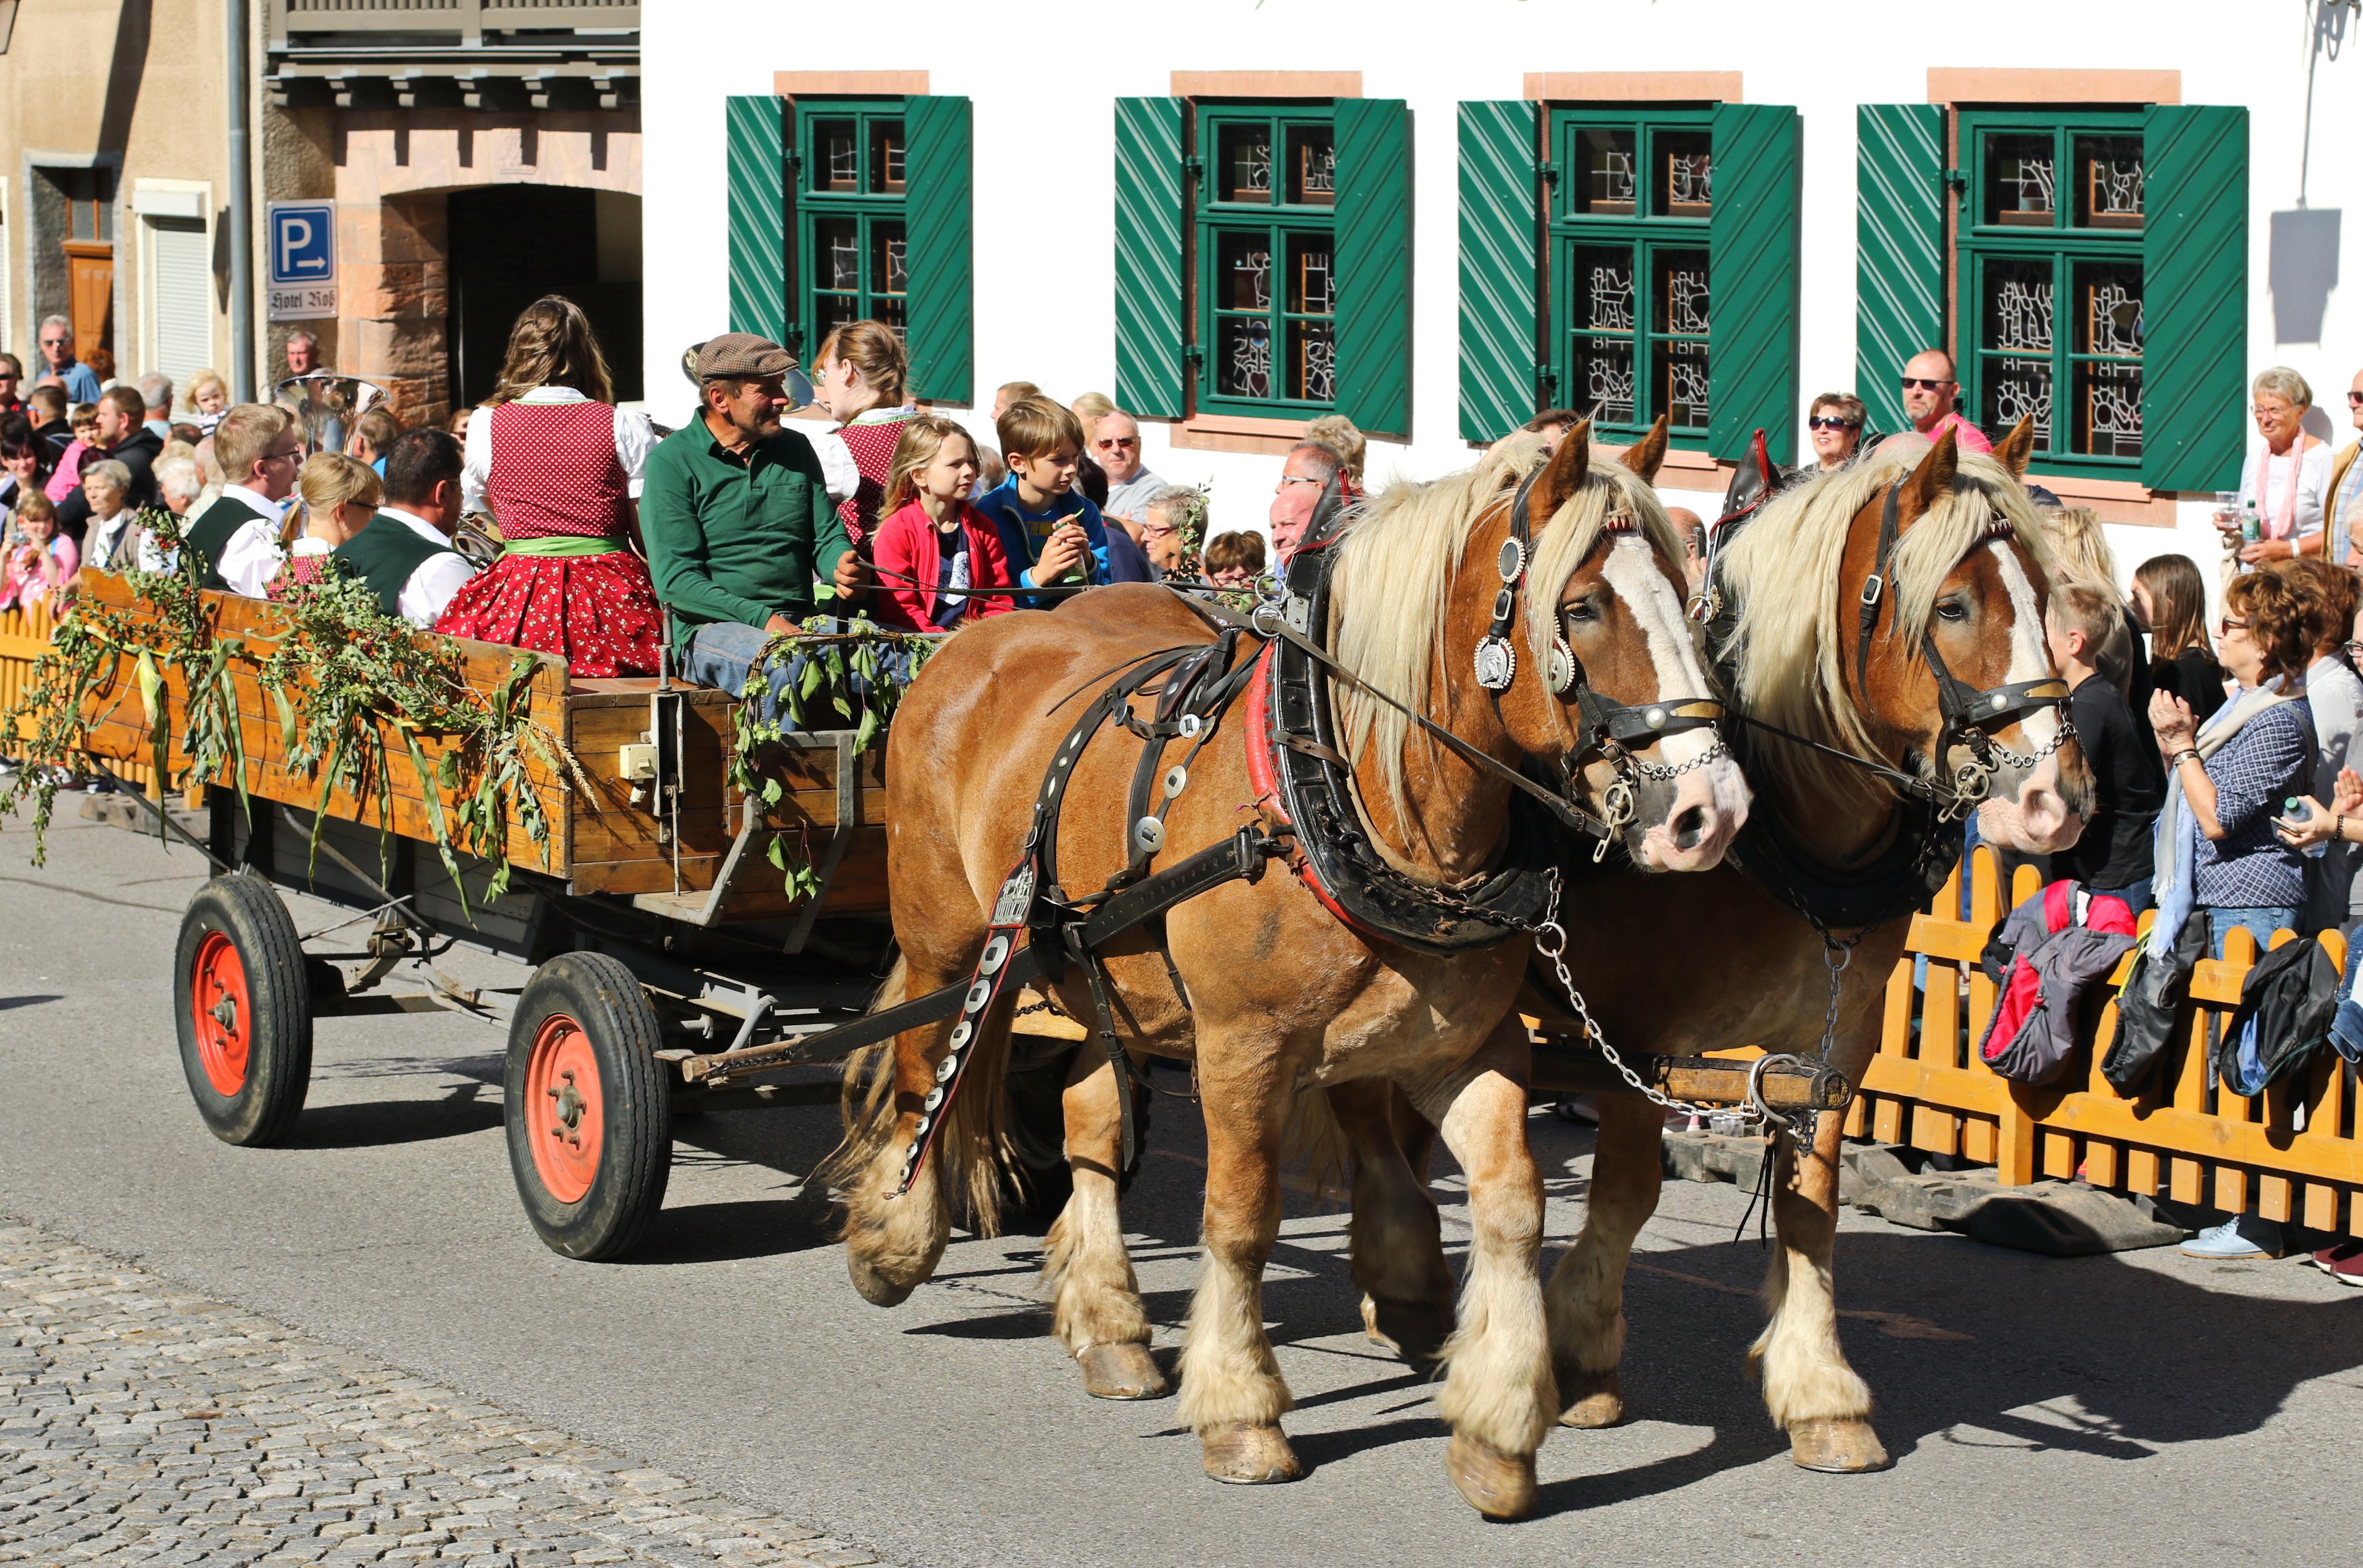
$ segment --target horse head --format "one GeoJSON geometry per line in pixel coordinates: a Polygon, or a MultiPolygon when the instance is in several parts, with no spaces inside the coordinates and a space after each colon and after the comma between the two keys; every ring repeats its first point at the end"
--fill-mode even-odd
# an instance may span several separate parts
{"type": "Polygon", "coordinates": [[[1965,462],[1948,430],[1903,478],[1880,488],[1855,517],[1843,556],[1841,602],[1859,608],[1839,617],[1850,691],[1870,730],[1902,740],[1961,806],[1986,802],[1980,822],[2022,852],[2047,853],[2074,844],[2091,799],[2091,778],[2067,719],[2066,694],[2044,635],[2048,587],[2032,510],[2021,481],[2033,443],[2032,422],[2024,418],[1992,454],[2001,473],[1974,459],[1965,462]]]}
{"type": "Polygon", "coordinates": [[[1513,738],[1532,754],[1556,756],[1620,836],[1635,864],[1654,871],[1703,871],[1716,865],[1748,813],[1748,786],[1714,726],[1722,711],[1684,609],[1687,589],[1673,530],[1650,484],[1667,447],[1663,417],[1620,465],[1591,452],[1588,422],[1570,432],[1478,541],[1521,533],[1532,541],[1523,617],[1529,657],[1500,700],[1502,717],[1513,738]]]}

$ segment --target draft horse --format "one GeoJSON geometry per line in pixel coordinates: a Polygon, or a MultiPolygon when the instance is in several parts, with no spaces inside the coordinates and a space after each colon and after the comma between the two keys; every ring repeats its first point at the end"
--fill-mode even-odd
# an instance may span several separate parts
{"type": "MultiPolygon", "coordinates": [[[[1062,886],[1088,890],[1126,873],[1143,781],[1198,747],[1160,823],[1161,854],[1182,856],[1256,828],[1274,837],[1289,869],[1222,883],[1044,984],[1070,1017],[1115,1020],[1122,1049],[1080,1051],[1062,1098],[1073,1190],[1048,1239],[1056,1331],[1095,1395],[1139,1398],[1165,1392],[1116,1210],[1130,1086],[1115,1071],[1133,1050],[1193,1060],[1209,1145],[1202,1264],[1182,1352],[1181,1416],[1201,1439],[1205,1473],[1223,1482],[1284,1482],[1303,1473],[1279,1422],[1293,1403],[1263,1330],[1260,1277],[1280,1221],[1282,1138],[1300,1092],[1356,1080],[1394,1084],[1435,1123],[1469,1173],[1474,1255],[1438,1406],[1454,1434],[1447,1470],[1465,1497],[1485,1513],[1513,1517],[1532,1507],[1535,1452],[1558,1416],[1539,1278],[1542,1186],[1525,1140],[1527,1040],[1513,1008],[1536,919],[1458,950],[1341,918],[1350,890],[1323,884],[1312,836],[1361,837],[1402,896],[1459,920],[1517,843],[1516,790],[1368,694],[1393,693],[1470,748],[1547,778],[1623,824],[1618,839],[1637,863],[1692,872],[1713,866],[1746,816],[1746,792],[1711,722],[1651,736],[1649,719],[1696,707],[1707,680],[1681,617],[1678,544],[1641,475],[1592,460],[1580,430],[1543,466],[1531,444],[1435,484],[1391,487],[1328,541],[1326,617],[1294,611],[1356,681],[1329,671],[1316,684],[1338,697],[1335,746],[1284,730],[1283,641],[1241,639],[1256,676],[1205,740],[1148,727],[1147,750],[1102,728],[1072,756],[1074,706],[1127,665],[1215,639],[1205,620],[1166,589],[1120,586],[964,628],[937,653],[902,701],[889,747],[890,887],[902,956],[884,1003],[975,977],[1054,762],[1069,775],[1049,834],[1062,886]],[[1288,821],[1271,780],[1292,749],[1326,753],[1339,786],[1330,818],[1288,821]],[[1093,962],[1104,964],[1105,1012],[1094,998],[1093,962]]],[[[871,1080],[870,1112],[841,1156],[849,1268],[865,1298],[893,1306],[930,1275],[945,1246],[957,1195],[986,1234],[996,1224],[1001,1066],[1008,1051],[1009,997],[982,1014],[956,1103],[932,1098],[954,1036],[937,1025],[901,1033],[871,1080]]],[[[1664,450],[1662,426],[1640,460],[1651,469],[1664,450]]]]}
{"type": "MultiPolygon", "coordinates": [[[[1930,796],[1980,799],[1984,837],[2035,854],[2068,847],[2078,838],[2091,787],[2044,636],[2048,555],[2022,479],[2033,431],[2024,420],[1990,458],[1961,454],[1948,433],[1922,456],[1870,460],[1781,495],[1715,552],[1718,590],[1737,617],[1715,650],[1742,714],[1846,754],[1852,763],[1752,726],[1726,723],[1755,793],[1751,816],[1724,865],[1701,877],[1618,876],[1570,906],[1569,958],[1594,1019],[1619,1050],[1689,1054],[1751,1045],[1817,1058],[1836,995],[1828,1060],[1858,1084],[1880,1037],[1883,1000],[1911,923],[1960,851],[1959,828],[1930,796]],[[1838,974],[1827,937],[1855,945],[1838,974]]],[[[1883,1469],[1869,1388],[1839,1348],[1832,1264],[1843,1115],[1821,1113],[1806,1147],[1779,1137],[1771,1209],[1778,1234],[1765,1289],[1771,1317],[1750,1352],[1772,1420],[1788,1433],[1795,1463],[1817,1471],[1883,1469]]],[[[1662,1108],[1636,1095],[1603,1095],[1583,1232],[1556,1265],[1546,1294],[1562,1424],[1596,1429],[1623,1421],[1624,1280],[1632,1246],[1661,1192],[1662,1108]]],[[[1396,1107],[1410,1162],[1423,1170],[1434,1131],[1396,1107]]]]}

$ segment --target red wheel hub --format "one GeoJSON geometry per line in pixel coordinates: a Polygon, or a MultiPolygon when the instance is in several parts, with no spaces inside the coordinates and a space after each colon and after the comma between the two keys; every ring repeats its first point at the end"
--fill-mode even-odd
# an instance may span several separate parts
{"type": "Polygon", "coordinates": [[[598,1169],[604,1119],[598,1064],[587,1035],[571,1017],[556,1013],[544,1021],[531,1048],[526,1078],[526,1104],[523,1109],[537,1173],[549,1194],[561,1203],[577,1203],[589,1192],[598,1169]]]}
{"type": "Polygon", "coordinates": [[[236,946],[227,935],[216,930],[204,936],[192,966],[190,1009],[203,1069],[212,1087],[223,1096],[233,1096],[242,1089],[248,1074],[252,1012],[249,987],[236,946]]]}

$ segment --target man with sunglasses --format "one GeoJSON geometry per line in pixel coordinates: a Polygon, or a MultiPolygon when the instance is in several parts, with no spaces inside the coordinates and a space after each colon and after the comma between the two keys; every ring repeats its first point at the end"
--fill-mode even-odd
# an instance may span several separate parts
{"type": "Polygon", "coordinates": [[[50,315],[39,322],[38,344],[47,366],[46,374],[57,377],[70,403],[96,403],[104,389],[94,368],[78,361],[73,345],[73,324],[63,315],[50,315]]]}
{"type": "MultiPolygon", "coordinates": [[[[2356,537],[2356,525],[2363,522],[2363,465],[2357,462],[2357,452],[2363,452],[2363,436],[2336,453],[2332,470],[2329,491],[2331,500],[2326,529],[2332,558],[2351,568],[2363,568],[2363,539],[2356,537]]],[[[2358,431],[2363,431],[2363,372],[2357,372],[2346,395],[2351,422],[2358,431]]]]}
{"type": "Polygon", "coordinates": [[[1904,368],[1901,383],[1903,408],[1914,429],[1933,441],[1950,428],[1960,449],[1983,454],[1992,451],[1991,440],[1959,413],[1958,404],[1959,389],[1952,359],[1941,350],[1930,349],[1916,354],[1904,368]]]}
{"type": "Polygon", "coordinates": [[[1166,481],[1144,466],[1140,428],[1132,416],[1119,410],[1104,415],[1092,427],[1091,453],[1105,473],[1109,489],[1107,502],[1102,508],[1104,521],[1118,521],[1137,539],[1146,521],[1147,508],[1155,496],[1169,486],[1166,481]]]}

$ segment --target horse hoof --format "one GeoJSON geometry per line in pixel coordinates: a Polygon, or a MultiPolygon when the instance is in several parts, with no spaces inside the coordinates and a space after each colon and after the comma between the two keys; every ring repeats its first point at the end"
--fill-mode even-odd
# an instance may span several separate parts
{"type": "Polygon", "coordinates": [[[1559,1425],[1580,1429],[1601,1429],[1623,1424],[1627,1416],[1617,1367],[1612,1367],[1595,1372],[1564,1367],[1557,1373],[1556,1382],[1563,1406],[1559,1425]]]}
{"type": "Polygon", "coordinates": [[[1463,1498],[1489,1518],[1520,1519],[1532,1512],[1537,1494],[1534,1456],[1507,1455],[1472,1438],[1456,1432],[1451,1440],[1445,1462],[1448,1476],[1463,1498]]]}
{"type": "Polygon", "coordinates": [[[1090,1345],[1075,1357],[1082,1368],[1085,1392],[1093,1397],[1118,1400],[1153,1399],[1169,1394],[1170,1385],[1155,1364],[1146,1344],[1129,1343],[1090,1345]]]}
{"type": "Polygon", "coordinates": [[[1367,1337],[1409,1362],[1423,1363],[1440,1360],[1443,1347],[1455,1327],[1452,1306],[1414,1301],[1382,1301],[1367,1295],[1362,1299],[1362,1315],[1367,1337]]]}
{"type": "Polygon", "coordinates": [[[913,1294],[916,1284],[897,1284],[858,1258],[849,1254],[849,1273],[855,1288],[865,1300],[874,1306],[888,1307],[899,1306],[913,1294]]]}
{"type": "Polygon", "coordinates": [[[1801,1468],[1821,1473],[1847,1473],[1883,1471],[1892,1462],[1869,1423],[1860,1419],[1809,1418],[1792,1421],[1788,1429],[1792,1439],[1793,1462],[1801,1468]]]}
{"type": "Polygon", "coordinates": [[[1238,1422],[1212,1427],[1201,1433],[1205,1474],[1226,1484],[1254,1485],[1281,1483],[1299,1479],[1304,1473],[1279,1425],[1238,1422]]]}

